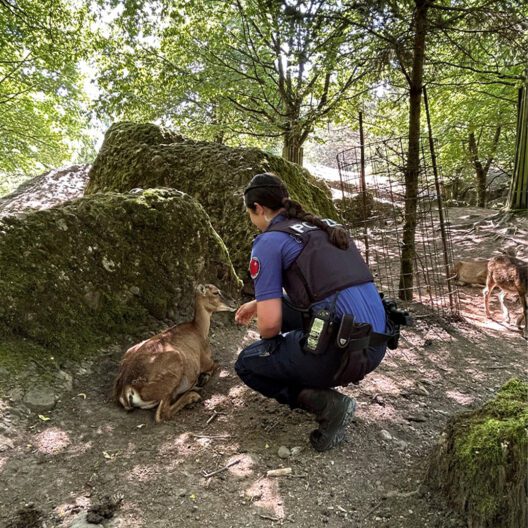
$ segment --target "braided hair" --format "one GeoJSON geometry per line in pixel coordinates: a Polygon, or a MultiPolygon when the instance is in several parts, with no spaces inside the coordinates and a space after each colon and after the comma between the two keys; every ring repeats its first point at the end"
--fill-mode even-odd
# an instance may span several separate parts
{"type": "Polygon", "coordinates": [[[284,183],[279,177],[272,173],[262,173],[253,177],[244,191],[244,199],[246,207],[254,211],[257,203],[274,211],[282,210],[285,216],[290,219],[297,219],[311,224],[326,232],[330,242],[335,246],[341,249],[347,249],[349,246],[349,240],[347,232],[340,226],[333,227],[324,222],[321,218],[304,210],[300,203],[290,199],[287,188],[284,183]]]}

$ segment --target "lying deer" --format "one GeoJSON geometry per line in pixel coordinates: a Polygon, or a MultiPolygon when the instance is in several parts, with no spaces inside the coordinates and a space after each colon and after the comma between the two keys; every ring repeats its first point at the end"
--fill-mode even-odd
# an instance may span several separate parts
{"type": "Polygon", "coordinates": [[[472,261],[457,261],[454,265],[451,271],[451,278],[455,279],[455,280],[464,284],[477,285],[486,285],[487,269],[488,260],[474,260],[472,261]]]}
{"type": "Polygon", "coordinates": [[[234,310],[222,302],[220,290],[216,286],[210,284],[197,286],[195,294],[195,308],[194,319],[190,322],[182,323],[169,328],[163,332],[128,349],[122,359],[114,386],[114,398],[128,411],[136,407],[147,409],[157,407],[155,418],[156,423],[172,418],[182,408],[201,399],[195,389],[207,381],[216,368],[208,341],[211,314],[215,312],[234,310]]]}
{"type": "Polygon", "coordinates": [[[488,263],[486,286],[483,291],[486,316],[491,319],[489,307],[489,297],[494,288],[498,286],[501,290],[499,297],[501,307],[505,322],[510,323],[510,318],[509,311],[504,302],[505,293],[513,293],[518,294],[522,309],[521,314],[517,321],[517,325],[519,329],[524,319],[524,331],[523,336],[528,339],[528,304],[527,300],[528,288],[528,264],[514,257],[505,255],[491,258],[488,263]]]}

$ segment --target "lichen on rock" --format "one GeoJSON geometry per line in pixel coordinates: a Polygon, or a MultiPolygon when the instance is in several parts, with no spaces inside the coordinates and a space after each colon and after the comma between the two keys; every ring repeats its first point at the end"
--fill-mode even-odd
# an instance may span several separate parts
{"type": "Polygon", "coordinates": [[[449,423],[433,452],[425,483],[432,489],[444,495],[452,506],[466,516],[469,528],[515,528],[528,525],[527,485],[528,431],[528,383],[519,379],[512,379],[502,387],[494,399],[479,409],[456,416],[449,423]]]}
{"type": "Polygon", "coordinates": [[[221,144],[187,140],[153,124],[139,124],[122,121],[111,126],[107,132],[101,149],[91,169],[86,194],[111,191],[125,192],[135,188],[172,187],[188,193],[201,203],[209,216],[214,227],[226,244],[236,271],[244,280],[248,279],[247,266],[252,238],[255,231],[248,219],[243,206],[243,189],[255,174],[270,171],[280,176],[286,183],[292,197],[302,203],[308,210],[326,217],[337,218],[337,212],[332,203],[330,191],[303,168],[256,148],[232,148],[221,144]]]}
{"type": "Polygon", "coordinates": [[[0,222],[0,355],[23,353],[30,343],[69,358],[83,355],[96,344],[107,342],[120,335],[136,335],[139,330],[160,326],[160,321],[192,316],[194,286],[200,282],[214,282],[230,296],[237,296],[241,283],[235,273],[224,244],[213,228],[203,208],[189,196],[173,189],[150,189],[143,192],[120,194],[112,192],[85,197],[48,210],[31,212],[21,217],[6,217],[0,222]]]}

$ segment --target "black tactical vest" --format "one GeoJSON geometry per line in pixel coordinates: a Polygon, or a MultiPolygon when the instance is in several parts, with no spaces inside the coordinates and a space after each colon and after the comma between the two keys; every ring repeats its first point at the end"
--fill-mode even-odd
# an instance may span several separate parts
{"type": "MultiPolygon", "coordinates": [[[[297,258],[284,273],[284,286],[288,295],[295,306],[305,309],[314,303],[322,300],[334,293],[350,286],[373,282],[373,276],[352,239],[349,240],[350,244],[348,249],[342,250],[330,243],[326,232],[306,222],[302,222],[297,219],[290,219],[275,223],[269,226],[266,232],[277,231],[288,233],[302,242],[303,248],[297,258]]],[[[331,226],[337,225],[334,221],[325,219],[323,221],[331,226]]]]}

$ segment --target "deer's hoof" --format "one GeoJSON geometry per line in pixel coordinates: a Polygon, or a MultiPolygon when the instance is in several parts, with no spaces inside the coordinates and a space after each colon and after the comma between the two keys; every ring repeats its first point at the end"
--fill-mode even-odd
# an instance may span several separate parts
{"type": "Polygon", "coordinates": [[[197,386],[200,387],[202,387],[208,382],[211,377],[212,376],[208,373],[201,373],[198,378],[197,382],[197,386]]]}

